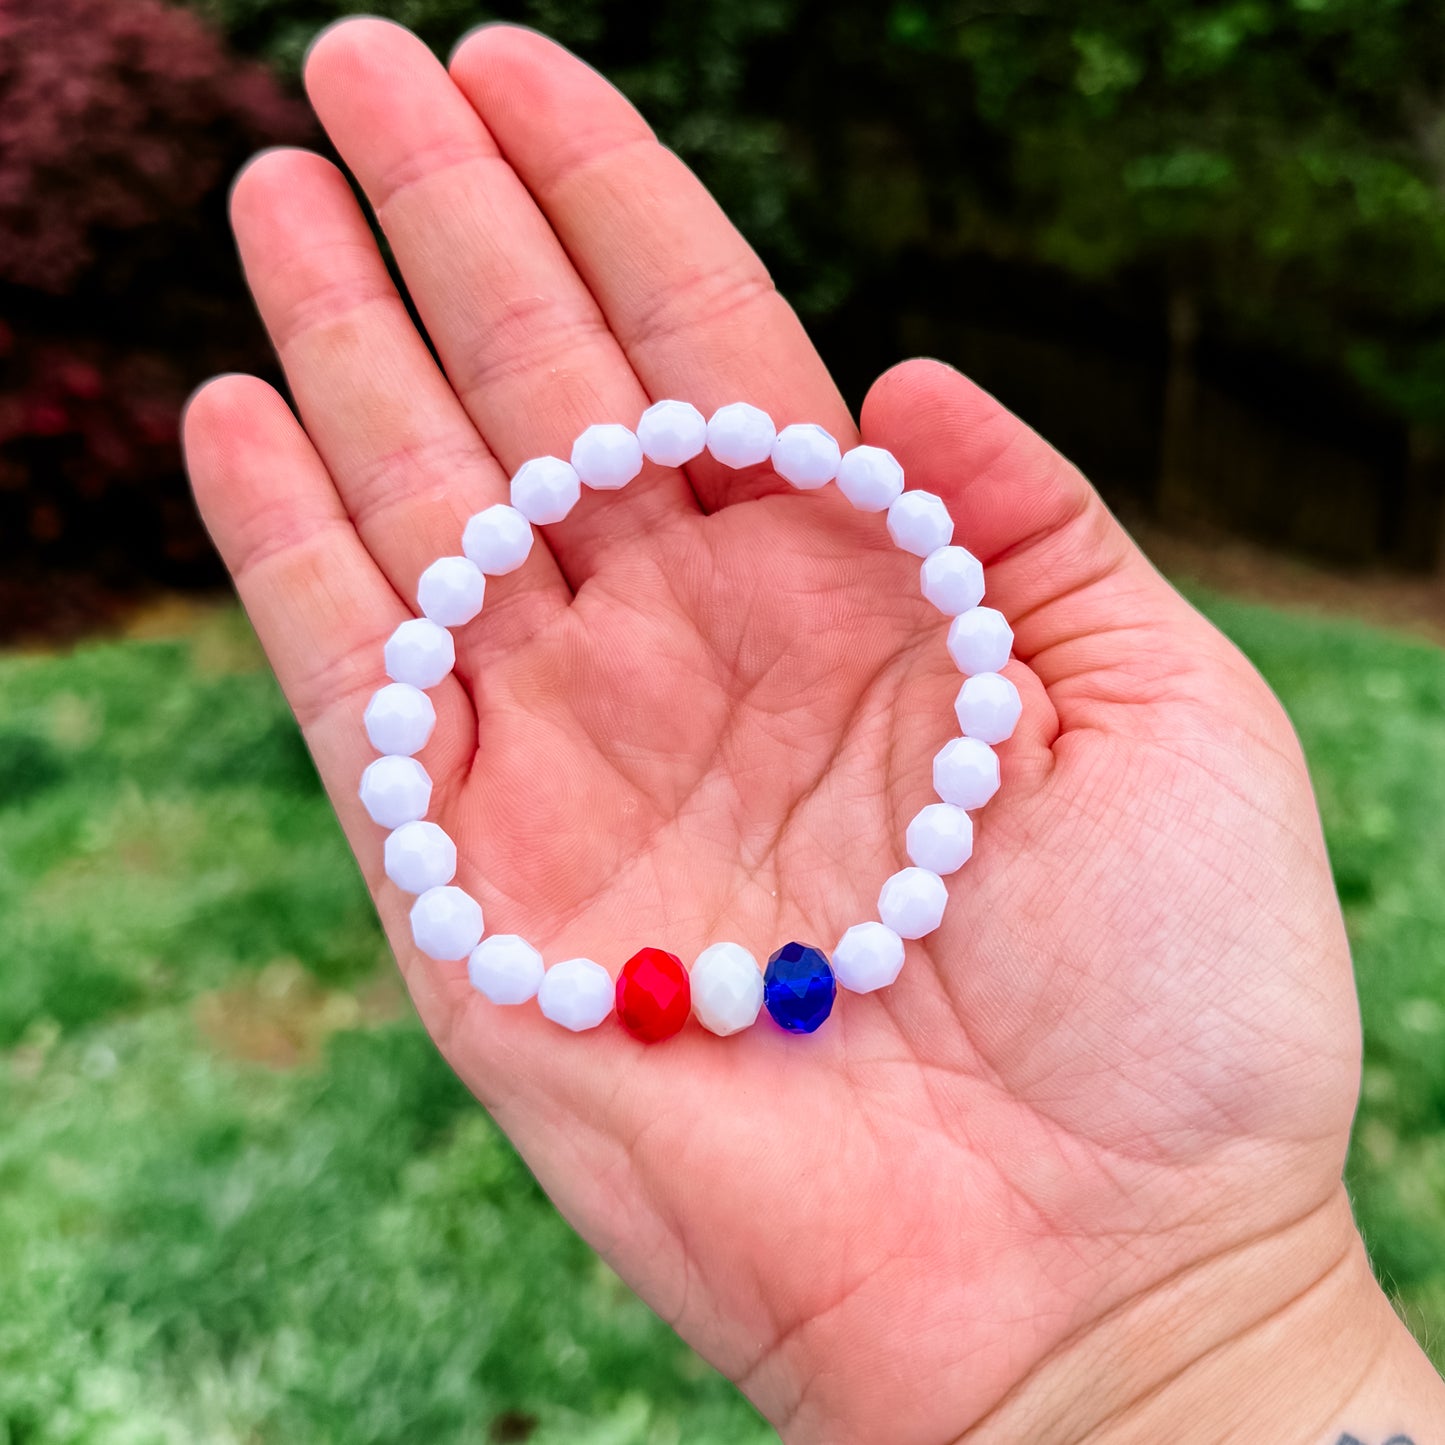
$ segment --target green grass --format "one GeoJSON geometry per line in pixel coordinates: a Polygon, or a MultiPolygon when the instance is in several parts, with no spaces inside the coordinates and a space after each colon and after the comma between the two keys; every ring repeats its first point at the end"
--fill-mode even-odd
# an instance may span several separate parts
{"type": "MultiPolygon", "coordinates": [[[[238,614],[221,611],[184,641],[99,644],[60,658],[0,658],[0,1445],[149,1442],[530,1442],[534,1445],[745,1445],[773,1438],[743,1400],[678,1343],[561,1224],[514,1154],[441,1063],[400,1000],[370,907],[289,717],[238,614]]],[[[1445,1002],[1439,945],[1445,926],[1445,653],[1361,627],[1199,598],[1263,669],[1293,714],[1311,759],[1359,967],[1369,1058],[1350,1179],[1377,1267],[1436,1358],[1445,1362],[1445,1002]]]]}

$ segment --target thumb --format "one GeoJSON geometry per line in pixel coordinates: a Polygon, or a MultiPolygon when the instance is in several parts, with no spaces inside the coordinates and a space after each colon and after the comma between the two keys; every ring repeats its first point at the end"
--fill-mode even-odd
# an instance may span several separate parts
{"type": "Polygon", "coordinates": [[[861,410],[862,438],[897,455],[912,486],[938,493],[957,522],[955,541],[975,552],[988,571],[988,602],[1003,611],[1015,629],[1015,651],[1047,688],[1063,727],[1105,726],[1114,731],[1152,730],[1158,705],[1207,695],[1210,672],[1227,659],[1233,667],[1243,662],[1229,645],[1155,570],[1077,469],[993,397],[958,372],[934,360],[911,360],[888,370],[872,387],[861,410]]]}

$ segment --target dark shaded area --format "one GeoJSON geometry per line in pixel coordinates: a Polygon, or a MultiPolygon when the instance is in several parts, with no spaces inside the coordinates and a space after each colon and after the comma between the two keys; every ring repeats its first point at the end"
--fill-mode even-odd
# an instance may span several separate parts
{"type": "MultiPolygon", "coordinates": [[[[1208,525],[1331,561],[1427,572],[1440,567],[1445,469],[1445,59],[1437,7],[1422,0],[1195,4],[1180,0],[1070,0],[1060,5],[893,0],[524,0],[484,7],[456,0],[382,0],[371,9],[405,20],[443,55],[468,27],[492,17],[535,24],[611,75],[715,192],[800,308],[855,404],[878,371],[908,353],[932,352],[970,371],[1077,460],[1126,514],[1185,528],[1208,525]]],[[[0,436],[0,633],[76,632],[149,587],[214,585],[222,576],[186,495],[174,438],[182,398],[208,373],[273,367],[240,281],[223,213],[227,183],[248,152],[275,141],[318,142],[296,85],[305,47],[319,28],[351,10],[349,0],[191,0],[0,2],[0,436]]]]}

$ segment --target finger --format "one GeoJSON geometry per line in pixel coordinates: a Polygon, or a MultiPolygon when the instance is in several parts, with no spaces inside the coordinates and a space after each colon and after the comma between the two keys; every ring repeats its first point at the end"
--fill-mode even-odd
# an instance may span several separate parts
{"type": "MultiPolygon", "coordinates": [[[[852,416],[793,310],[774,288],[763,264],[691,171],[656,139],[641,115],[603,77],[559,46],[532,31],[490,25],[468,36],[451,58],[452,75],[547,218],[650,395],[689,399],[706,413],[730,401],[747,400],[767,410],[779,426],[798,421],[816,422],[832,432],[845,448],[857,441],[852,416]]],[[[705,457],[688,469],[705,509],[766,492],[790,490],[768,467],[737,473],[705,457]]]]}
{"type": "MultiPolygon", "coordinates": [[[[589,293],[536,207],[443,67],[419,40],[397,25],[370,19],[342,23],[322,35],[305,67],[308,90],[322,122],[369,197],[397,255],[407,285],[459,398],[509,473],[530,457],[551,452],[567,458],[576,435],[588,424],[614,420],[633,426],[649,400],[589,293]]],[[[648,464],[620,498],[586,495],[567,519],[549,529],[549,542],[570,580],[590,576],[610,549],[697,511],[684,475],[648,464]]]]}
{"type": "Polygon", "coordinates": [[[1156,572],[1078,470],[979,386],[940,362],[917,360],[900,364],[876,381],[863,405],[863,438],[894,452],[904,466],[909,487],[933,491],[948,502],[956,523],[955,540],[974,552],[986,566],[988,601],[1004,612],[1014,628],[1016,651],[1047,687],[1064,729],[1094,720],[1121,704],[1137,706],[1172,700],[1193,685],[1206,658],[1217,662],[1225,650],[1216,632],[1156,572]]]}
{"type": "MultiPolygon", "coordinates": [[[[434,363],[400,299],[344,176],[325,159],[300,150],[276,150],[259,156],[243,171],[232,190],[232,219],[247,277],[306,427],[366,548],[401,597],[414,603],[421,571],[438,557],[458,554],[466,519],[486,506],[507,499],[507,479],[434,363]]],[[[545,544],[534,543],[533,554],[516,574],[494,580],[487,593],[486,622],[463,630],[463,649],[474,665],[477,648],[505,648],[571,600],[545,544]]]]}
{"type": "MultiPolygon", "coordinates": [[[[322,463],[281,397],[266,384],[250,376],[230,375],[211,380],[192,397],[183,416],[183,445],[197,503],[301,728],[348,837],[374,890],[381,880],[381,836],[356,796],[361,773],[373,757],[361,716],[371,692],[386,682],[381,649],[392,628],[412,615],[387,582],[360,541],[322,463]]],[[[462,686],[451,677],[430,693],[439,718],[431,740],[418,756],[442,798],[457,789],[469,766],[476,722],[462,686]]]]}

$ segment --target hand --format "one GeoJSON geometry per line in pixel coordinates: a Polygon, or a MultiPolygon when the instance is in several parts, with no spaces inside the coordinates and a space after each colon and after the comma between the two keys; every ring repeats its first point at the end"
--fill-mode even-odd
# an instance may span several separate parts
{"type": "MultiPolygon", "coordinates": [[[[850,446],[860,434],[797,320],[710,197],[606,82],[536,34],[495,27],[469,37],[447,71],[405,30],[370,19],[333,27],[313,49],[305,76],[317,112],[377,211],[444,372],[414,330],[342,175],[315,154],[263,154],[236,183],[232,210],[243,261],[305,425],[261,382],[224,376],[193,399],[184,435],[198,499],[330,789],[425,1025],[572,1222],[676,1329],[747,1391],[790,1440],[930,1445],[956,1439],[1092,1440],[1168,1401],[1160,1438],[1185,1439],[1176,1406],[1188,1389],[1271,1315],[1375,1299],[1339,1180],[1358,1079],[1358,1032],[1348,954],[1305,767],[1287,718],[1251,666],[1153,572],[1078,473],[989,397],[941,364],[911,361],[879,380],[862,410],[862,438],[898,455],[912,485],[942,493],[1015,631],[1024,716],[945,919],[888,991],[844,998],[820,1034],[800,1040],[767,1024],[723,1041],[695,1027],[653,1049],[609,1026],[574,1038],[526,1008],[498,1010],[469,989],[464,968],[419,957],[355,786],[370,755],[360,715],[425,564],[457,549],[464,519],[505,495],[509,472],[601,419],[633,423],[651,399],[752,400],[782,423],[817,420],[850,446]]],[[[798,495],[766,471],[731,472],[703,459],[683,473],[651,467],[621,494],[588,494],[465,628],[424,761],[435,782],[434,816],[459,843],[461,884],[481,900],[492,930],[522,933],[554,960],[583,953],[615,968],[644,944],[692,958],[708,942],[736,938],[762,957],[791,938],[830,948],[846,925],[872,917],[910,816],[931,798],[930,758],[950,735],[957,677],[911,560],[834,491],[798,495]]],[[[1250,1438],[1284,1440],[1299,1423],[1263,1399],[1250,1438]]],[[[1343,1409],[1355,1379],[1347,1371],[1307,1397],[1343,1409]]]]}

